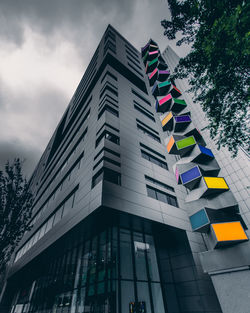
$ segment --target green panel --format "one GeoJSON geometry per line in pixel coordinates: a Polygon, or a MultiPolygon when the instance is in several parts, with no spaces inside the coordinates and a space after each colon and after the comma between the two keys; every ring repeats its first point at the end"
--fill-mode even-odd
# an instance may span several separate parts
{"type": "Polygon", "coordinates": [[[180,140],[176,142],[176,145],[178,149],[182,149],[189,146],[196,144],[196,142],[193,136],[189,136],[191,137],[188,137],[184,139],[180,140]]]}
{"type": "Polygon", "coordinates": [[[157,58],[153,59],[150,63],[149,61],[148,66],[150,66],[159,60],[157,59],[159,58],[157,58]]]}
{"type": "Polygon", "coordinates": [[[186,105],[187,105],[185,101],[185,100],[174,98],[173,97],[174,102],[179,104],[186,105]]]}
{"type": "Polygon", "coordinates": [[[171,82],[170,81],[166,81],[161,83],[157,86],[159,87],[163,87],[171,84],[171,82]]]}
{"type": "Polygon", "coordinates": [[[143,58],[144,62],[147,58],[149,53],[147,50],[147,52],[143,58]]]}

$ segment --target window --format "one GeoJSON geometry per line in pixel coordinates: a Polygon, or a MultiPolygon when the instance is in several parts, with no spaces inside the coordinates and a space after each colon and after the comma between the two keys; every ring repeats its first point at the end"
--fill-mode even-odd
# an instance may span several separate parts
{"type": "Polygon", "coordinates": [[[142,125],[140,126],[143,126],[152,132],[158,135],[160,134],[154,129],[150,127],[149,126],[138,119],[136,117],[136,122],[140,124],[142,125]]]}
{"type": "Polygon", "coordinates": [[[168,166],[167,163],[146,152],[142,150],[141,151],[141,156],[145,159],[167,170],[168,170],[168,166]]]}
{"type": "Polygon", "coordinates": [[[74,193],[64,202],[64,206],[63,213],[62,217],[66,215],[66,214],[70,212],[71,208],[73,208],[74,202],[75,193],[74,193]]]}
{"type": "Polygon", "coordinates": [[[134,108],[148,118],[155,122],[155,119],[152,113],[141,106],[141,105],[134,101],[134,108]]]}
{"type": "Polygon", "coordinates": [[[102,99],[100,103],[99,104],[99,111],[101,107],[105,102],[107,102],[113,105],[118,108],[118,104],[117,106],[118,101],[119,100],[115,99],[109,95],[107,93],[102,99]]]}
{"type": "Polygon", "coordinates": [[[101,80],[101,84],[107,76],[108,76],[112,78],[116,81],[117,81],[117,77],[114,75],[109,71],[107,71],[101,80]]]}
{"type": "MultiPolygon", "coordinates": [[[[84,154],[84,152],[81,153],[81,154],[64,176],[63,178],[50,195],[33,218],[32,219],[30,223],[30,225],[34,225],[38,219],[42,216],[47,209],[49,209],[50,205],[50,201],[51,201],[55,200],[57,195],[59,194],[60,190],[62,190],[63,184],[67,179],[69,179],[73,170],[81,168],[80,167],[81,159],[83,158],[84,154]]],[[[56,179],[56,176],[54,176],[47,187],[48,189],[49,187],[51,182],[56,179]]]]}
{"type": "Polygon", "coordinates": [[[105,180],[112,183],[119,185],[121,185],[121,174],[117,172],[107,168],[103,168],[95,174],[92,179],[92,188],[94,188],[101,180],[105,180]]]}
{"type": "Polygon", "coordinates": [[[116,116],[117,117],[119,117],[119,112],[110,106],[111,105],[106,104],[99,113],[98,116],[98,121],[106,110],[107,111],[116,116]]]}
{"type": "Polygon", "coordinates": [[[112,150],[105,147],[103,147],[97,154],[94,158],[94,160],[96,160],[100,154],[104,151],[105,151],[118,157],[120,157],[120,154],[112,150]]]}
{"type": "Polygon", "coordinates": [[[137,129],[151,138],[160,143],[161,143],[161,142],[160,138],[151,132],[149,131],[145,128],[140,125],[137,124],[137,129]]]}
{"type": "Polygon", "coordinates": [[[146,175],[145,174],[145,179],[150,182],[154,184],[169,190],[174,192],[174,188],[157,180],[146,175]]]}
{"type": "Polygon", "coordinates": [[[107,84],[102,90],[99,97],[100,99],[106,91],[110,91],[112,93],[116,96],[118,96],[118,92],[112,87],[107,84]]]}
{"type": "Polygon", "coordinates": [[[132,46],[128,43],[126,43],[125,46],[131,53],[138,57],[138,51],[132,46]]]}
{"type": "Polygon", "coordinates": [[[143,77],[143,74],[137,69],[129,62],[128,61],[128,65],[136,72],[142,77],[143,77]]]}
{"type": "Polygon", "coordinates": [[[105,138],[110,141],[114,143],[119,145],[120,143],[120,138],[117,136],[106,130],[97,138],[95,147],[97,147],[103,138],[105,138]]]}
{"type": "Polygon", "coordinates": [[[131,89],[132,93],[135,95],[143,101],[148,105],[151,106],[151,103],[146,99],[138,93],[133,89],[131,89]]]}
{"type": "Polygon", "coordinates": [[[109,30],[109,32],[108,30],[106,34],[105,35],[105,40],[104,38],[105,42],[109,39],[111,38],[111,39],[115,41],[116,39],[115,34],[109,30]]]}
{"type": "Polygon", "coordinates": [[[106,161],[119,167],[122,165],[118,162],[107,157],[104,156],[94,165],[93,170],[103,161],[106,161]]]}
{"type": "Polygon", "coordinates": [[[157,189],[150,186],[146,185],[147,191],[148,196],[155,199],[173,206],[178,207],[178,205],[177,198],[174,196],[167,193],[161,191],[157,189]]]}
{"type": "Polygon", "coordinates": [[[141,65],[137,65],[139,64],[135,62],[131,57],[127,56],[127,59],[131,62],[140,70],[141,70],[143,69],[139,66],[141,65]]]}
{"type": "Polygon", "coordinates": [[[126,49],[126,53],[135,61],[139,64],[140,64],[140,62],[137,55],[136,55],[131,52],[129,51],[131,50],[126,49]]]}
{"type": "Polygon", "coordinates": [[[140,146],[145,149],[146,149],[151,152],[160,157],[164,159],[166,159],[165,156],[158,152],[147,146],[142,143],[140,143],[140,146]]]}
{"type": "Polygon", "coordinates": [[[103,55],[105,55],[108,50],[112,51],[115,55],[116,53],[116,47],[114,43],[109,40],[108,40],[105,45],[104,47],[104,51],[103,55]]]}
{"type": "Polygon", "coordinates": [[[104,123],[101,127],[97,132],[97,136],[101,131],[101,130],[106,126],[117,132],[119,132],[119,129],[118,129],[114,127],[108,123],[104,123]]]}

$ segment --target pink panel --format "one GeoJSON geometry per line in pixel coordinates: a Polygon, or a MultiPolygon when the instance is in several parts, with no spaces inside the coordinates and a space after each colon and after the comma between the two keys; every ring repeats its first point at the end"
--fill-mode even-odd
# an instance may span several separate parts
{"type": "Polygon", "coordinates": [[[177,168],[176,166],[175,174],[177,182],[179,181],[179,173],[177,168]]]}
{"type": "Polygon", "coordinates": [[[154,76],[158,69],[157,68],[150,74],[149,79],[150,79],[154,76]]]}
{"type": "Polygon", "coordinates": [[[159,105],[161,105],[167,101],[171,99],[172,99],[172,98],[171,94],[168,94],[167,96],[163,98],[159,101],[159,105]]]}
{"type": "Polygon", "coordinates": [[[149,55],[156,54],[158,54],[158,50],[150,52],[149,51],[149,55]]]}

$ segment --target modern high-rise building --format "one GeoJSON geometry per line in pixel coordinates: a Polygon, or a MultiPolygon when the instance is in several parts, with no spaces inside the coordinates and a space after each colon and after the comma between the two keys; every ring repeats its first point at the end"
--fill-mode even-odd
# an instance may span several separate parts
{"type": "MultiPolygon", "coordinates": [[[[154,107],[155,99],[152,94],[141,53],[109,25],[59,124],[56,129],[30,180],[30,186],[35,198],[31,222],[32,229],[25,234],[14,254],[1,298],[1,306],[6,313],[174,313],[188,312],[207,313],[221,313],[225,296],[218,294],[218,287],[209,270],[201,263],[200,254],[209,250],[209,242],[203,233],[193,231],[185,202],[189,189],[177,183],[173,168],[179,157],[168,153],[165,142],[166,134],[163,130],[161,120],[154,107]]],[[[243,249],[237,248],[244,258],[233,257],[229,248],[218,249],[220,255],[236,259],[246,278],[249,271],[243,249]]],[[[248,241],[236,246],[248,247],[248,241]]],[[[214,267],[211,255],[208,264],[214,267]]],[[[242,278],[242,288],[241,292],[246,285],[242,278]]],[[[237,313],[248,313],[237,309],[237,313]]],[[[226,270],[223,263],[221,271],[226,270]]],[[[237,272],[235,267],[231,275],[237,272]]],[[[240,296],[236,293],[235,300],[240,296]]]]}

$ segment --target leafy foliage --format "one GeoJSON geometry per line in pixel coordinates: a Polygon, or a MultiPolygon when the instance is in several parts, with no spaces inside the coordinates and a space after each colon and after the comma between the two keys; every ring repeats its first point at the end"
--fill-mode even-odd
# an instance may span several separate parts
{"type": "Polygon", "coordinates": [[[209,120],[210,134],[215,140],[219,148],[226,145],[235,157],[240,145],[248,150],[250,145],[249,126],[249,83],[250,49],[249,38],[250,2],[243,0],[168,0],[169,5],[172,16],[171,21],[163,20],[161,23],[165,29],[164,34],[171,40],[175,39],[177,33],[181,32],[182,37],[177,43],[179,46],[184,43],[192,45],[190,53],[185,57],[181,59],[173,74],[173,79],[178,78],[188,78],[191,86],[190,91],[193,91],[195,96],[194,100],[200,102],[209,120]]]}
{"type": "Polygon", "coordinates": [[[13,164],[7,163],[5,166],[5,174],[0,170],[0,273],[4,271],[7,264],[14,250],[21,239],[25,231],[29,229],[28,222],[31,216],[32,202],[32,195],[29,189],[28,183],[22,174],[21,163],[19,159],[15,159],[13,164]]]}

